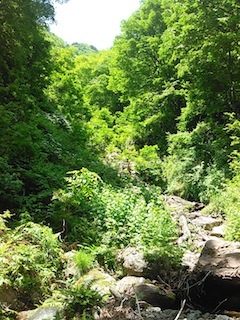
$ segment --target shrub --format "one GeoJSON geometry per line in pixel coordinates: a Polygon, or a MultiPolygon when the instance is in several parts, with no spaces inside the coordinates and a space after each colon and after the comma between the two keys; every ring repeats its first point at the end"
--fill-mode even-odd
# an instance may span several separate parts
{"type": "Polygon", "coordinates": [[[202,122],[198,124],[192,132],[179,132],[168,137],[169,145],[168,150],[169,154],[162,163],[163,175],[166,182],[166,188],[168,193],[178,195],[187,199],[204,202],[205,203],[209,202],[212,196],[222,189],[228,172],[228,166],[223,164],[223,158],[225,155],[226,151],[222,152],[224,156],[219,156],[216,146],[220,141],[214,140],[214,136],[218,132],[212,132],[210,124],[202,122]]]}
{"type": "Polygon", "coordinates": [[[82,170],[77,170],[68,172],[68,177],[65,178],[67,185],[66,189],[64,190],[61,189],[55,192],[54,191],[53,200],[56,199],[61,202],[61,208],[65,211],[70,210],[74,213],[75,211],[77,214],[82,213],[86,213],[90,208],[89,206],[92,200],[97,196],[98,190],[101,185],[101,178],[94,172],[92,172],[85,168],[80,169],[82,170]]]}
{"type": "Polygon", "coordinates": [[[226,234],[225,232],[226,239],[234,241],[240,241],[240,200],[239,196],[240,192],[240,176],[238,173],[238,175],[234,177],[231,181],[228,182],[225,190],[220,196],[222,199],[223,209],[226,215],[226,234]]]}
{"type": "Polygon", "coordinates": [[[236,241],[240,241],[240,200],[239,196],[240,192],[240,176],[239,172],[240,166],[240,154],[239,150],[240,142],[240,121],[235,118],[235,114],[228,114],[230,122],[226,125],[226,131],[230,134],[232,151],[230,155],[230,167],[233,179],[226,181],[225,187],[222,191],[217,193],[215,197],[212,197],[213,206],[225,214],[226,220],[226,228],[225,235],[226,239],[236,241]]]}
{"type": "Polygon", "coordinates": [[[69,319],[74,319],[75,314],[81,315],[81,319],[87,319],[89,320],[94,318],[91,315],[91,311],[94,307],[99,306],[101,306],[102,297],[101,296],[97,291],[90,289],[90,285],[82,284],[77,286],[76,286],[71,289],[65,291],[66,296],[65,301],[65,314],[68,320],[69,319]]]}
{"type": "Polygon", "coordinates": [[[6,223],[7,223],[7,219],[11,217],[11,214],[9,210],[7,210],[2,214],[0,214],[0,235],[1,237],[4,233],[5,232],[8,230],[6,223]]]}
{"type": "Polygon", "coordinates": [[[54,235],[50,228],[30,222],[24,225],[21,225],[13,230],[5,232],[1,237],[0,252],[0,285],[6,285],[10,286],[17,291],[21,300],[26,301],[31,306],[51,293],[51,285],[57,280],[59,272],[62,266],[60,257],[62,252],[59,246],[58,235],[54,235]]]}
{"type": "Polygon", "coordinates": [[[1,203],[0,207],[4,208],[8,208],[11,206],[16,205],[15,201],[16,202],[20,202],[21,196],[23,192],[24,189],[23,184],[24,184],[20,177],[19,173],[16,173],[13,167],[13,166],[8,163],[8,159],[3,157],[0,157],[0,191],[1,203]]]}
{"type": "Polygon", "coordinates": [[[139,150],[139,154],[137,158],[135,159],[136,165],[136,169],[143,179],[148,182],[157,183],[161,182],[162,177],[161,166],[161,161],[157,153],[159,150],[157,145],[151,146],[146,146],[148,145],[145,146],[139,150]]]}

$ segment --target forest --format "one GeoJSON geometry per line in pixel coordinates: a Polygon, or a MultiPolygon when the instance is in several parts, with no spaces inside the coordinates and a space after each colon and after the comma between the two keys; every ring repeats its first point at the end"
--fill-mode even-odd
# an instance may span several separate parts
{"type": "Polygon", "coordinates": [[[203,204],[209,215],[221,217],[225,222],[224,240],[240,242],[240,4],[238,0],[141,0],[141,8],[121,24],[121,34],[117,36],[111,49],[99,51],[93,44],[74,43],[69,45],[49,31],[49,24],[54,21],[54,2],[66,2],[59,0],[0,0],[0,251],[0,319],[16,319],[18,312],[32,309],[46,301],[64,304],[64,315],[57,319],[92,319],[89,310],[101,301],[99,296],[87,287],[75,285],[76,279],[64,278],[64,254],[72,249],[81,276],[94,266],[119,274],[116,258],[117,252],[127,247],[139,247],[149,257],[160,256],[166,269],[179,269],[183,247],[191,247],[187,242],[182,247],[176,244],[178,233],[177,226],[164,202],[164,197],[172,195],[189,201],[203,204]],[[7,290],[17,303],[10,303],[2,298],[7,290]]]}

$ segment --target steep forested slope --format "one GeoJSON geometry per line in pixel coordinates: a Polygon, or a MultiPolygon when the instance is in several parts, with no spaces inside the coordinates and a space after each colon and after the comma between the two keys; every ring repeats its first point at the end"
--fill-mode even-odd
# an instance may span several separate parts
{"type": "MultiPolygon", "coordinates": [[[[53,133],[54,129],[47,116],[53,111],[44,92],[48,84],[48,77],[52,69],[50,61],[50,47],[49,42],[45,40],[45,23],[54,18],[54,11],[51,1],[6,1],[0,2],[1,21],[0,25],[1,33],[1,62],[0,66],[1,70],[0,92],[1,98],[1,136],[0,140],[1,150],[1,209],[25,206],[27,202],[32,205],[38,197],[43,201],[50,196],[49,192],[51,185],[57,182],[58,177],[52,175],[53,163],[50,158],[58,158],[56,144],[53,143],[53,133]]],[[[54,164],[59,165],[58,160],[54,164]]]]}

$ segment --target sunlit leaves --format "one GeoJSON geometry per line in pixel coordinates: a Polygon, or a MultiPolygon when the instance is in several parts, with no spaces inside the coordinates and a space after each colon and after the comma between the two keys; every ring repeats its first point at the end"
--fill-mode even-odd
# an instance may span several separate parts
{"type": "Polygon", "coordinates": [[[199,114],[217,114],[220,120],[224,111],[235,110],[239,108],[239,97],[238,95],[239,73],[235,71],[239,69],[239,51],[238,47],[239,35],[239,3],[236,1],[219,1],[215,2],[187,1],[163,1],[164,11],[163,15],[168,27],[164,36],[164,46],[167,54],[168,51],[171,61],[175,62],[179,78],[183,80],[183,84],[188,90],[186,91],[187,107],[193,116],[194,121],[189,120],[189,127],[193,128],[199,120],[199,114]]]}
{"type": "Polygon", "coordinates": [[[122,26],[123,34],[115,41],[114,50],[114,57],[111,69],[111,73],[112,77],[110,82],[110,86],[113,90],[120,91],[125,98],[127,99],[147,91],[156,89],[153,83],[153,80],[160,77],[160,68],[161,62],[158,55],[158,49],[161,43],[161,37],[166,27],[161,15],[162,11],[159,1],[150,1],[141,7],[139,11],[132,15],[130,19],[124,22],[122,26]]]}

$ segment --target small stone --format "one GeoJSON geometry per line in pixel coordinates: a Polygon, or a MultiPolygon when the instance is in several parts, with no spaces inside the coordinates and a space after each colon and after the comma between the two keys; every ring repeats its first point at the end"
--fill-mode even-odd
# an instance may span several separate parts
{"type": "Polygon", "coordinates": [[[162,313],[162,311],[160,307],[149,307],[145,310],[148,312],[157,313],[162,313]]]}
{"type": "Polygon", "coordinates": [[[178,312],[177,310],[168,309],[164,309],[166,310],[163,310],[163,314],[170,318],[173,318],[174,319],[178,312]]]}
{"type": "Polygon", "coordinates": [[[187,316],[188,320],[195,320],[199,317],[197,317],[197,313],[193,312],[191,312],[190,314],[189,312],[188,318],[187,316]]]}
{"type": "Polygon", "coordinates": [[[227,316],[228,315],[218,315],[213,319],[216,320],[229,320],[232,318],[227,316]]]}
{"type": "Polygon", "coordinates": [[[192,271],[196,265],[198,261],[200,254],[201,253],[191,252],[190,250],[186,250],[184,254],[183,253],[182,261],[182,265],[188,267],[190,271],[192,271]]]}
{"type": "Polygon", "coordinates": [[[210,313],[206,313],[203,315],[205,319],[209,319],[213,317],[212,316],[210,313]]]}

